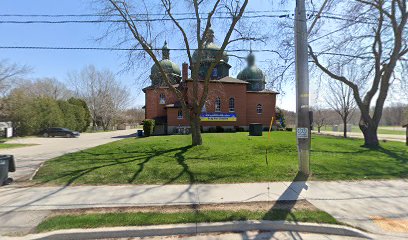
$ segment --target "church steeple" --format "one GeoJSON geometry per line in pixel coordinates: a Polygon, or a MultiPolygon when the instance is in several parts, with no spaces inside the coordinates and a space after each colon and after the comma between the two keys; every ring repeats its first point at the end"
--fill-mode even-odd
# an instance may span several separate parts
{"type": "Polygon", "coordinates": [[[170,50],[167,45],[167,40],[166,42],[165,40],[164,45],[162,48],[162,58],[165,59],[170,59],[170,50]]]}
{"type": "Polygon", "coordinates": [[[205,37],[205,42],[206,44],[213,43],[214,43],[214,31],[211,26],[212,25],[210,25],[207,31],[207,33],[205,37]]]}
{"type": "Polygon", "coordinates": [[[248,56],[247,57],[247,61],[248,67],[251,67],[255,65],[255,56],[252,51],[252,49],[250,49],[250,52],[248,56]]]}

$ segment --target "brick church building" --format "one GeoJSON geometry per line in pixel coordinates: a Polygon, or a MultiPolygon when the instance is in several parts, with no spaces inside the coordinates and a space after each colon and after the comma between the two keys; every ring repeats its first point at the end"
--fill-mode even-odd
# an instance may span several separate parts
{"type": "MultiPolygon", "coordinates": [[[[232,67],[228,63],[229,58],[224,51],[222,59],[218,65],[214,68],[209,86],[209,92],[207,100],[200,117],[202,126],[204,131],[211,131],[218,127],[223,127],[226,131],[239,128],[247,130],[250,123],[261,123],[264,127],[268,127],[273,116],[275,116],[276,98],[277,92],[265,89],[265,75],[255,64],[255,56],[251,51],[247,58],[248,65],[238,74],[236,78],[229,76],[229,69],[232,67]]],[[[166,85],[162,79],[158,66],[156,64],[151,67],[151,86],[144,88],[145,98],[145,119],[152,119],[156,120],[155,134],[171,134],[176,133],[181,130],[189,129],[189,124],[175,95],[166,85]]],[[[188,76],[188,64],[184,63],[181,72],[179,66],[170,60],[170,51],[166,42],[162,49],[162,59],[159,63],[171,79],[173,86],[183,90],[187,94],[191,92],[193,81],[188,76]]],[[[220,48],[214,42],[214,33],[210,29],[202,55],[199,73],[200,78],[204,78],[204,75],[220,48]]],[[[198,55],[195,51],[192,57],[193,64],[198,55]]]]}

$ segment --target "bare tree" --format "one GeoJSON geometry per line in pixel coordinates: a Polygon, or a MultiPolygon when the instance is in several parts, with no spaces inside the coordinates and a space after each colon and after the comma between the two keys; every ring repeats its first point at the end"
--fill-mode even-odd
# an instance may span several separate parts
{"type": "Polygon", "coordinates": [[[145,110],[140,107],[135,107],[127,109],[121,112],[121,120],[124,124],[125,123],[133,125],[137,125],[141,123],[144,119],[145,115],[145,110]]]}
{"type": "Polygon", "coordinates": [[[381,120],[380,125],[391,126],[401,126],[405,124],[405,123],[408,119],[407,112],[408,114],[408,104],[396,103],[384,108],[384,115],[382,119],[381,120]]]}
{"type": "MultiPolygon", "coordinates": [[[[309,26],[314,25],[314,29],[309,30],[309,51],[313,65],[311,73],[317,75],[323,74],[350,87],[357,106],[361,114],[359,126],[364,135],[365,145],[369,147],[375,147],[379,145],[377,133],[378,126],[381,119],[386,100],[392,86],[401,86],[399,90],[403,93],[404,89],[407,85],[406,69],[407,61],[404,57],[408,54],[407,0],[355,0],[349,1],[331,0],[324,3],[325,7],[321,8],[309,5],[310,16],[309,21],[309,26]],[[357,77],[350,76],[348,72],[338,73],[338,66],[351,67],[357,69],[357,77]],[[324,9],[323,11],[319,11],[317,15],[315,9],[324,9]]],[[[292,22],[287,20],[281,20],[281,28],[276,37],[280,39],[279,55],[283,57],[283,63],[273,65],[278,67],[274,79],[281,81],[294,81],[290,74],[293,67],[294,52],[292,22]]]]}
{"type": "Polygon", "coordinates": [[[309,46],[311,58],[317,67],[328,76],[340,83],[347,85],[351,90],[357,105],[361,112],[361,116],[359,126],[364,135],[366,146],[375,147],[379,145],[377,134],[378,126],[382,116],[384,106],[390,87],[394,81],[403,80],[405,76],[401,76],[404,57],[408,52],[407,23],[408,17],[407,0],[354,0],[340,5],[341,9],[347,12],[347,19],[337,31],[337,40],[327,41],[318,48],[322,51],[317,53],[309,46]],[[337,71],[338,64],[359,69],[360,74],[356,80],[346,74],[342,74],[337,71]],[[375,107],[370,113],[371,106],[375,107]]]}
{"type": "Polygon", "coordinates": [[[41,78],[34,81],[27,80],[17,83],[15,88],[25,92],[25,94],[35,97],[48,97],[57,100],[66,100],[71,97],[73,93],[67,88],[65,84],[61,82],[54,78],[41,78]]]}
{"type": "Polygon", "coordinates": [[[353,95],[353,90],[349,87],[341,82],[335,81],[331,81],[328,85],[329,90],[326,96],[326,101],[329,106],[341,117],[343,126],[343,134],[344,138],[347,138],[347,125],[351,118],[353,114],[356,107],[355,101],[353,95]]]}
{"type": "Polygon", "coordinates": [[[1,96],[4,96],[13,86],[15,82],[23,77],[32,70],[31,69],[31,68],[27,66],[22,66],[15,63],[13,64],[5,60],[1,60],[3,61],[0,61],[0,92],[1,96]]]}
{"type": "Polygon", "coordinates": [[[324,109],[320,106],[316,106],[312,108],[313,114],[313,122],[316,126],[318,130],[318,134],[319,133],[321,132],[321,128],[327,125],[329,120],[328,115],[329,114],[331,114],[325,109],[324,109]]]}
{"type": "MultiPolygon", "coordinates": [[[[202,145],[200,114],[208,96],[211,74],[215,66],[220,63],[227,45],[233,42],[249,39],[236,30],[236,26],[244,13],[249,0],[198,0],[184,1],[160,0],[159,6],[155,5],[152,1],[141,1],[139,2],[127,0],[109,0],[110,5],[105,5],[104,14],[119,14],[124,23],[118,27],[126,29],[133,39],[135,47],[139,47],[143,48],[144,52],[158,67],[164,83],[177,98],[181,105],[186,117],[190,123],[192,135],[192,145],[202,145]],[[176,87],[172,82],[169,76],[159,63],[159,59],[151,46],[154,45],[154,27],[149,20],[149,12],[152,9],[158,9],[163,10],[171,21],[172,25],[181,37],[191,68],[191,76],[193,83],[191,94],[184,94],[184,90],[183,85],[176,87]],[[203,77],[199,77],[200,66],[205,54],[205,47],[209,42],[212,33],[211,26],[214,14],[223,9],[229,15],[221,22],[228,25],[227,30],[222,39],[222,44],[219,50],[215,52],[215,61],[211,63],[203,77]],[[179,15],[173,13],[177,4],[180,9],[180,4],[186,4],[182,6],[188,9],[192,9],[194,20],[183,25],[179,15]],[[140,9],[144,10],[144,18],[135,18],[136,14],[140,13],[140,9]],[[193,60],[192,45],[196,43],[195,55],[193,60]],[[189,27],[194,26],[192,36],[190,38],[189,27]],[[208,12],[205,17],[201,16],[204,11],[208,12]],[[233,34],[238,36],[234,39],[230,39],[233,34]]],[[[165,25],[157,26],[162,30],[165,25]]]]}
{"type": "Polygon", "coordinates": [[[69,74],[69,78],[73,85],[75,94],[80,98],[85,100],[90,110],[93,123],[93,127],[101,126],[105,131],[112,125],[121,112],[126,108],[129,103],[130,97],[129,91],[116,80],[114,74],[108,70],[99,71],[93,66],[91,65],[86,67],[79,73],[73,72],[69,74]]]}

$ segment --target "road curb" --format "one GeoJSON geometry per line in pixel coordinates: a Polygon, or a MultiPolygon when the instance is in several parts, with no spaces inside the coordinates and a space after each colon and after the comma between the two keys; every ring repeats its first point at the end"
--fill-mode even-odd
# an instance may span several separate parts
{"type": "Polygon", "coordinates": [[[21,237],[6,237],[5,240],[18,240],[23,239],[40,240],[50,240],[54,239],[63,240],[74,239],[78,240],[87,239],[120,238],[143,237],[159,236],[182,235],[194,235],[200,233],[240,232],[261,230],[259,231],[288,231],[310,233],[365,238],[372,239],[367,233],[350,227],[338,225],[305,223],[297,223],[281,221],[238,221],[234,222],[211,223],[164,225],[137,227],[119,227],[107,228],[85,229],[79,229],[61,230],[38,234],[32,234],[21,237]]]}

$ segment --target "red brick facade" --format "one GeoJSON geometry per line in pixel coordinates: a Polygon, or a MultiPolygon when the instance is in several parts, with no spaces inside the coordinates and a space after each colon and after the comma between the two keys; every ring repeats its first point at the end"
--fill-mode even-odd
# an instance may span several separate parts
{"type": "MultiPolygon", "coordinates": [[[[247,83],[234,78],[226,77],[228,78],[212,81],[209,86],[209,92],[205,108],[206,113],[215,113],[215,103],[217,96],[221,101],[221,113],[236,113],[237,121],[225,121],[213,122],[201,121],[204,131],[210,127],[220,126],[227,128],[241,127],[247,129],[250,123],[262,123],[265,128],[269,126],[271,119],[275,115],[276,97],[277,93],[272,91],[247,91],[247,83]],[[230,99],[234,98],[234,111],[230,112],[230,99]],[[258,105],[261,105],[262,112],[257,112],[258,105]]],[[[180,126],[188,127],[189,124],[183,112],[183,117],[181,120],[178,114],[181,108],[177,103],[177,99],[168,87],[150,87],[144,89],[146,102],[145,109],[145,115],[146,119],[160,119],[159,124],[165,123],[168,135],[174,133],[175,129],[180,126]],[[165,103],[160,103],[160,96],[163,93],[165,97],[165,103]]],[[[192,81],[186,81],[186,94],[191,94],[192,88],[192,81]]]]}

